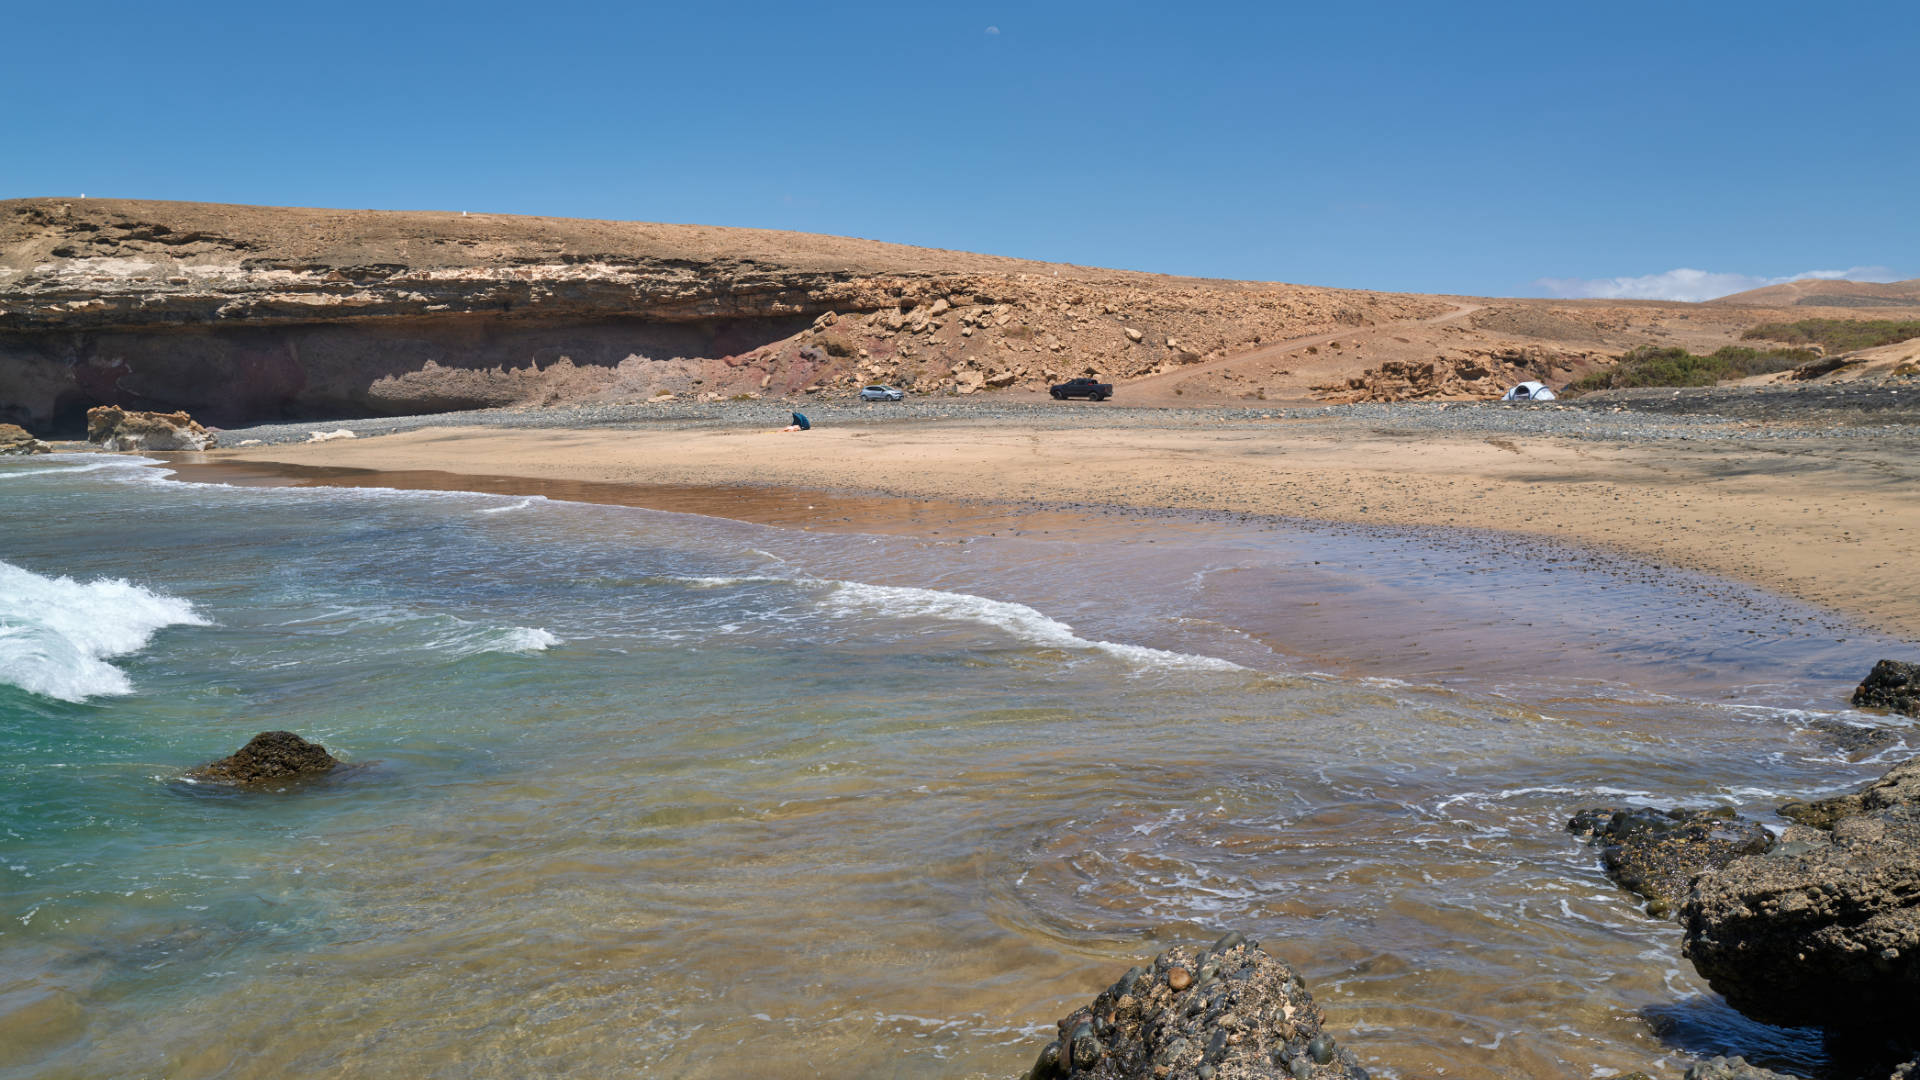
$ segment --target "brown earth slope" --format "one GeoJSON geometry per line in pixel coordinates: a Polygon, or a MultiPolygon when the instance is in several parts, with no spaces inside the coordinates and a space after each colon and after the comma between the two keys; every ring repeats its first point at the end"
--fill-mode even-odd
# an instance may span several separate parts
{"type": "Polygon", "coordinates": [[[1920,279],[1886,283],[1879,283],[1818,279],[1804,279],[1734,294],[1711,302],[1715,304],[1773,307],[1888,308],[1900,309],[1920,307],[1920,279]]]}
{"type": "Polygon", "coordinates": [[[1707,352],[1759,322],[1808,308],[1439,297],[1161,276],[814,235],[759,230],[438,212],[355,211],[140,201],[42,198],[0,201],[0,418],[46,434],[75,434],[92,405],[187,411],[213,424],[399,414],[518,404],[645,401],[664,395],[718,397],[850,394],[866,382],[890,382],[919,393],[1043,395],[1048,384],[1085,373],[1122,385],[1121,400],[1142,404],[1489,398],[1524,378],[1559,384],[1640,344],[1680,344],[1707,352]]]}

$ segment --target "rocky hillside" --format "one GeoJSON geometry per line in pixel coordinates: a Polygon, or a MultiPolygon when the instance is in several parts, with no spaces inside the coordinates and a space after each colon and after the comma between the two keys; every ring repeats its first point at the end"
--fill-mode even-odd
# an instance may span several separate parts
{"type": "Polygon", "coordinates": [[[663,395],[795,395],[888,380],[922,392],[1030,388],[1080,373],[1122,381],[1216,360],[1279,340],[1437,316],[1452,306],[1434,298],[1109,271],[831,237],[757,230],[450,213],[348,211],[116,200],[0,200],[0,418],[53,434],[78,431],[90,406],[187,411],[216,424],[422,412],[521,403],[651,399],[663,395]]]}

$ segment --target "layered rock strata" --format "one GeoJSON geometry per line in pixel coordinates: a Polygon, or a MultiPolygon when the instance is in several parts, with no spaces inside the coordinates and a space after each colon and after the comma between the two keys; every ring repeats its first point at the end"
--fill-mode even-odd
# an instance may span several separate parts
{"type": "Polygon", "coordinates": [[[201,451],[217,446],[217,437],[185,413],[128,412],[116,406],[101,406],[89,410],[87,416],[87,441],[110,451],[175,450],[201,451]]]}
{"type": "Polygon", "coordinates": [[[50,453],[52,449],[49,445],[35,438],[31,433],[16,425],[0,423],[0,455],[26,455],[50,453]]]}
{"type": "Polygon", "coordinates": [[[1448,306],[1431,298],[1134,274],[794,233],[491,215],[321,210],[108,200],[25,199],[0,202],[0,420],[74,429],[91,406],[187,412],[224,427],[251,420],[364,416],[528,403],[801,393],[882,380],[925,392],[1033,385],[1087,372],[1121,380],[1290,336],[1439,313],[1448,306]]]}

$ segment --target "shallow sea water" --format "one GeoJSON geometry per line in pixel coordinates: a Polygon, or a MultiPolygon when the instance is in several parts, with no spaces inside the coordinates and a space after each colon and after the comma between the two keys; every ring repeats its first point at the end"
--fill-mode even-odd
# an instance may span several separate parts
{"type": "Polygon", "coordinates": [[[494,495],[180,483],[137,459],[55,455],[0,466],[0,1077],[567,1076],[1014,1076],[1025,1070],[1057,1018],[1159,948],[1241,928],[1301,969],[1335,1032],[1379,1076],[1592,1077],[1734,1051],[1804,1070],[1820,1063],[1817,1039],[1742,1021],[1680,961],[1678,928],[1643,916],[1562,827],[1574,809],[1607,803],[1726,804],[1751,812],[1877,774],[1887,758],[1848,761],[1806,724],[1841,711],[1846,689],[1892,642],[1736,586],[1509,541],[1275,524],[1146,523],[1047,536],[923,537],[804,532],[692,515],[494,495]],[[184,771],[277,727],[318,739],[355,766],[296,792],[243,795],[182,780],[184,771]]]}

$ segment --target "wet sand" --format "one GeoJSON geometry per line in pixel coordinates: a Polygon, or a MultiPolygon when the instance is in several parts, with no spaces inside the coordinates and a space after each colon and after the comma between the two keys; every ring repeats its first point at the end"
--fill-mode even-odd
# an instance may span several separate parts
{"type": "Polygon", "coordinates": [[[917,532],[1050,527],[1037,508],[1073,515],[1103,507],[1273,516],[1303,520],[1482,530],[1539,537],[1748,582],[1908,640],[1920,639],[1920,593],[1905,586],[1920,545],[1920,439],[1597,440],[1410,431],[1331,420],[1222,424],[1218,427],[1029,429],[1015,422],[869,424],[792,433],[738,428],[607,430],[432,429],[332,443],[250,447],[175,460],[381,471],[380,485],[512,491],[694,511],[788,526],[917,532]]]}

